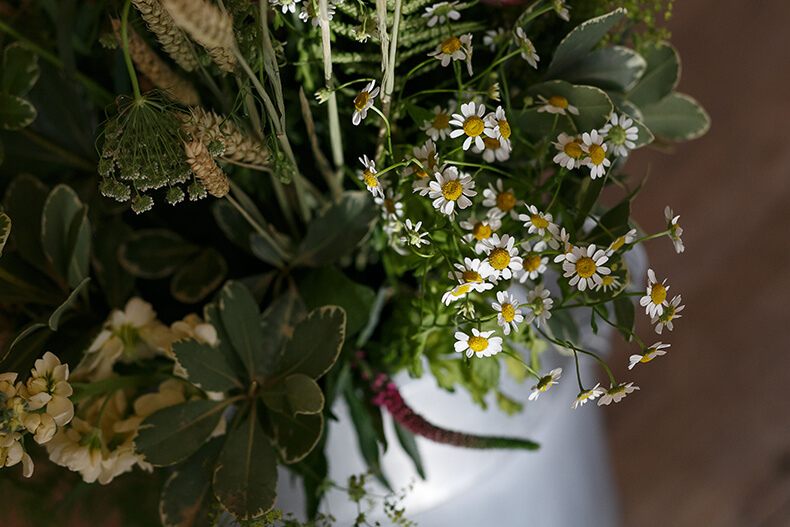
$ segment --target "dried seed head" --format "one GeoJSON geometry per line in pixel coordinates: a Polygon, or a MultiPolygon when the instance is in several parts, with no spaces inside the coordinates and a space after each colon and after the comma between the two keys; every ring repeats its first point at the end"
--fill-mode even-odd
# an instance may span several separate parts
{"type": "Polygon", "coordinates": [[[185,144],[185,151],[187,158],[187,162],[195,175],[205,187],[208,192],[219,199],[229,192],[229,183],[226,175],[219,167],[213,159],[204,144],[197,140],[190,143],[185,144]]]}
{"type": "Polygon", "coordinates": [[[181,67],[187,71],[192,71],[198,68],[198,63],[191,45],[183,31],[177,27],[167,12],[161,5],[159,0],[132,0],[147,25],[149,30],[155,34],[162,45],[162,49],[181,67]]]}
{"type": "Polygon", "coordinates": [[[182,118],[182,129],[190,134],[192,138],[201,142],[208,147],[215,141],[221,142],[225,146],[223,156],[236,161],[263,166],[269,164],[270,156],[268,150],[258,141],[250,136],[244,136],[230,120],[224,119],[213,112],[208,112],[200,108],[190,108],[191,115],[182,118]]]}
{"type": "Polygon", "coordinates": [[[232,20],[228,14],[222,12],[213,5],[203,0],[164,0],[163,5],[176,24],[183,29],[206,48],[217,48],[228,49],[232,48],[234,41],[232,20]]]}

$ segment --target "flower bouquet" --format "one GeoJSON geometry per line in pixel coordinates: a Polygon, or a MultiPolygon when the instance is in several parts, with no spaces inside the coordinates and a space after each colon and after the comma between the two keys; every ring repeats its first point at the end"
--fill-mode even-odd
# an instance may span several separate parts
{"type": "MultiPolygon", "coordinates": [[[[604,360],[579,338],[579,325],[612,326],[635,348],[628,369],[667,353],[669,344],[634,333],[634,319],[643,308],[659,335],[671,330],[684,307],[660,273],[631,276],[628,252],[651,239],[668,237],[678,254],[684,251],[679,216],[666,206],[666,230],[648,234],[631,220],[631,204],[644,183],[627,178],[625,162],[639,148],[693,139],[706,132],[710,119],[693,97],[677,92],[680,58],[655,20],[670,8],[656,3],[564,0],[439,2],[420,0],[109,0],[88,3],[32,1],[2,4],[0,102],[3,209],[0,215],[0,289],[3,344],[0,361],[0,467],[0,485],[17,514],[49,526],[64,510],[108,514],[139,525],[301,525],[290,513],[307,513],[311,525],[334,522],[320,505],[328,488],[342,488],[355,503],[365,503],[371,477],[389,486],[379,462],[384,420],[393,420],[400,446],[423,472],[415,435],[464,448],[539,449],[530,438],[482,436],[435,425],[404,401],[394,376],[433,377],[438,386],[485,407],[492,402],[513,417],[559,382],[579,384],[571,406],[615,404],[639,388],[630,380],[615,379],[604,360]],[[341,482],[328,479],[327,426],[338,400],[346,401],[368,471],[341,482]],[[298,474],[306,496],[306,511],[281,511],[276,500],[278,472],[298,474]],[[499,389],[502,374],[533,385],[528,400],[516,400],[499,389]],[[576,364],[575,374],[542,367],[543,353],[562,353],[576,364]],[[595,361],[607,375],[605,382],[581,377],[579,361],[595,361]],[[57,510],[41,510],[42,495],[61,502],[57,510]]],[[[397,492],[383,498],[383,510],[394,524],[408,525],[397,492]]],[[[362,512],[356,524],[371,524],[362,512]]]]}

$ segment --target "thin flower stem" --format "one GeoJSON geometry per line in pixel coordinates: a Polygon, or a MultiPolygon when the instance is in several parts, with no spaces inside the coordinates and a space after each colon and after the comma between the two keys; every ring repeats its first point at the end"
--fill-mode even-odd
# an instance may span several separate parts
{"type": "Polygon", "coordinates": [[[371,106],[370,109],[374,110],[377,114],[381,116],[386,126],[386,133],[388,144],[388,152],[391,160],[394,161],[394,156],[392,147],[391,136],[391,132],[390,125],[389,121],[382,111],[375,106],[371,106]]]}
{"type": "MultiPolygon", "coordinates": [[[[496,59],[481,73],[480,73],[468,81],[465,85],[471,85],[480,80],[487,78],[491,71],[499,65],[516,55],[520,53],[520,50],[517,50],[510,53],[503,57],[496,59]]],[[[506,49],[504,45],[502,49],[506,49]]]]}
{"type": "Polygon", "coordinates": [[[234,160],[223,156],[219,156],[219,159],[225,162],[239,166],[265,172],[272,172],[272,169],[268,167],[246,163],[234,160]]]}
{"type": "Polygon", "coordinates": [[[488,170],[502,175],[509,178],[515,179],[513,175],[509,173],[497,168],[490,165],[486,165],[475,163],[460,161],[449,160],[445,163],[452,165],[465,166],[476,167],[482,170],[488,170]]]}
{"type": "Polygon", "coordinates": [[[321,36],[324,66],[324,77],[326,89],[329,91],[328,100],[328,109],[330,140],[331,149],[336,171],[337,186],[342,187],[342,167],[344,163],[343,157],[342,138],[340,126],[336,92],[333,90],[334,85],[331,49],[330,28],[328,17],[328,0],[319,0],[319,13],[321,24],[321,36]]]}
{"type": "Polygon", "coordinates": [[[553,338],[548,335],[542,330],[540,328],[536,328],[539,333],[547,340],[562,347],[570,349],[575,352],[583,353],[596,359],[604,368],[613,386],[617,384],[611,371],[603,360],[594,353],[578,347],[569,341],[563,342],[553,338]]]}
{"type": "Polygon", "coordinates": [[[627,333],[633,337],[643,350],[648,349],[638,337],[634,331],[618,324],[614,323],[610,321],[599,312],[596,311],[596,314],[605,322],[616,329],[627,333]]]}
{"type": "Polygon", "coordinates": [[[634,241],[633,244],[635,245],[642,242],[652,239],[658,238],[671,234],[671,229],[667,229],[667,230],[640,238],[634,241]]]}
{"type": "MultiPolygon", "coordinates": [[[[424,90],[410,95],[403,99],[405,101],[422,95],[426,95],[440,93],[445,93],[458,94],[458,89],[431,89],[429,90],[424,90]]],[[[463,90],[462,93],[472,94],[477,95],[483,95],[487,94],[487,91],[481,91],[463,90]]]]}
{"type": "Polygon", "coordinates": [[[579,363],[578,352],[574,349],[575,368],[577,379],[578,385],[580,389],[580,392],[584,392],[585,390],[583,386],[582,379],[581,379],[579,363]]]}
{"type": "Polygon", "coordinates": [[[126,0],[123,8],[121,26],[121,43],[125,61],[132,85],[135,98],[138,102],[142,100],[142,96],[140,90],[137,78],[136,72],[133,65],[129,50],[128,41],[128,20],[131,4],[131,0],[126,0]]]}
{"type": "Polygon", "coordinates": [[[541,377],[535,370],[525,363],[521,357],[517,354],[509,350],[503,349],[502,353],[514,359],[522,365],[527,371],[529,373],[535,377],[540,381],[541,377]]]}
{"type": "Polygon", "coordinates": [[[273,247],[280,257],[287,261],[290,259],[290,255],[285,251],[269,232],[268,232],[253,218],[250,215],[230,194],[226,194],[225,197],[247,221],[253,228],[260,235],[273,247]]]}

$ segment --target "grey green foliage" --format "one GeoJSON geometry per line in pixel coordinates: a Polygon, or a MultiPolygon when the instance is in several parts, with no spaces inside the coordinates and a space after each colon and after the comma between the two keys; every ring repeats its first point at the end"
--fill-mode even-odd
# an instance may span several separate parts
{"type": "Polygon", "coordinates": [[[7,45],[3,53],[2,68],[0,75],[0,127],[6,130],[18,130],[26,127],[36,120],[37,114],[36,108],[25,97],[35,84],[40,74],[37,55],[17,42],[7,45]]]}

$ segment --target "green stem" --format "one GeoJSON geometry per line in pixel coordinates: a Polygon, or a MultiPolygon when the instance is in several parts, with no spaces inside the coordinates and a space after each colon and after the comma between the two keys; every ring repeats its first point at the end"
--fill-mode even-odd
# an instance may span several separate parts
{"type": "Polygon", "coordinates": [[[370,109],[374,110],[377,114],[381,116],[386,126],[386,133],[388,144],[388,152],[391,160],[394,162],[394,156],[392,147],[391,136],[391,130],[389,121],[382,111],[381,111],[375,106],[371,106],[370,109]]]}
{"type": "Polygon", "coordinates": [[[519,355],[503,348],[502,353],[512,358],[521,364],[528,372],[539,380],[541,379],[541,376],[532,368],[524,362],[520,355],[519,355]]]}
{"type": "Polygon", "coordinates": [[[583,349],[579,348],[569,341],[565,342],[560,341],[549,336],[542,330],[540,328],[536,328],[539,333],[547,340],[557,345],[570,349],[575,352],[583,353],[596,359],[604,368],[611,381],[612,386],[616,386],[617,384],[611,371],[603,360],[594,353],[583,349]]]}
{"type": "Polygon", "coordinates": [[[269,232],[268,232],[253,218],[250,215],[230,194],[226,194],[225,197],[236,209],[254,229],[259,234],[274,248],[280,257],[287,261],[290,260],[290,256],[280,245],[269,232]]]}
{"type": "Polygon", "coordinates": [[[59,156],[68,164],[87,171],[93,171],[97,168],[95,164],[78,156],[43,137],[28,129],[23,129],[19,131],[24,136],[59,156]]]}
{"type": "Polygon", "coordinates": [[[130,78],[135,98],[138,102],[142,100],[142,96],[140,90],[136,74],[129,51],[128,42],[128,20],[131,4],[131,0],[126,0],[123,9],[121,25],[121,38],[122,48],[127,68],[130,78]]]}

